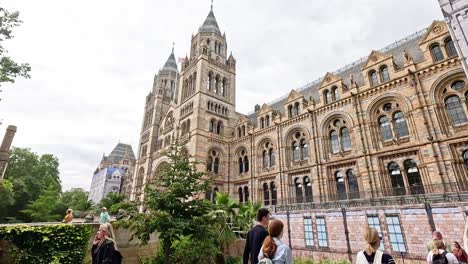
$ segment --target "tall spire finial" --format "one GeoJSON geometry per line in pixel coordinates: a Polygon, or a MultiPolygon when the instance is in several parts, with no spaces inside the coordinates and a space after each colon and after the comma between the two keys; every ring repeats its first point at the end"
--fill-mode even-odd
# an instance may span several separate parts
{"type": "Polygon", "coordinates": [[[172,47],[172,53],[174,53],[174,49],[175,43],[173,40],[172,47]]]}
{"type": "Polygon", "coordinates": [[[211,0],[211,11],[213,11],[213,0],[211,0]]]}

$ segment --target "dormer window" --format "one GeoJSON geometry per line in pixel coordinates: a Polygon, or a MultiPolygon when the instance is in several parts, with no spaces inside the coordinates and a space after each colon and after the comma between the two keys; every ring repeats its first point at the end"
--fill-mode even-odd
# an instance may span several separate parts
{"type": "Polygon", "coordinates": [[[378,75],[376,71],[374,70],[373,70],[369,72],[369,76],[370,84],[373,88],[373,86],[377,86],[379,83],[378,79],[378,75]]]}
{"type": "Polygon", "coordinates": [[[450,37],[445,40],[445,46],[448,58],[449,57],[455,56],[457,55],[457,51],[455,47],[454,43],[450,37]]]}
{"type": "Polygon", "coordinates": [[[290,105],[288,107],[288,117],[291,118],[293,117],[293,107],[294,106],[290,105]]]}
{"type": "Polygon", "coordinates": [[[388,72],[388,67],[384,65],[384,66],[381,67],[380,70],[381,79],[383,83],[386,82],[388,82],[390,79],[389,70],[388,72]]]}
{"type": "Polygon", "coordinates": [[[329,104],[331,101],[331,95],[329,91],[327,90],[326,89],[323,93],[323,96],[325,104],[329,104]]]}
{"type": "Polygon", "coordinates": [[[293,113],[294,111],[294,116],[298,116],[299,114],[299,104],[297,101],[294,105],[293,111],[294,109],[293,113]]]}
{"type": "Polygon", "coordinates": [[[332,97],[333,101],[335,101],[339,100],[339,94],[338,87],[334,86],[331,89],[332,97]]]}
{"type": "Polygon", "coordinates": [[[432,48],[430,48],[434,63],[440,61],[444,59],[444,56],[440,47],[439,44],[435,44],[430,47],[432,48]]]}
{"type": "Polygon", "coordinates": [[[265,118],[265,126],[268,127],[270,126],[270,117],[268,114],[265,118]]]}
{"type": "Polygon", "coordinates": [[[260,127],[261,129],[265,128],[265,120],[262,116],[260,119],[260,127]]]}

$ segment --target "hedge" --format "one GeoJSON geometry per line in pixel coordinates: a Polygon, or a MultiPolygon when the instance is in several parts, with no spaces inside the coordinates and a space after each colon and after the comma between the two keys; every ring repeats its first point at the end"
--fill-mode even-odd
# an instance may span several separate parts
{"type": "Polygon", "coordinates": [[[5,263],[57,264],[72,264],[81,263],[85,256],[86,251],[89,249],[89,243],[92,230],[91,226],[78,225],[55,224],[57,225],[33,226],[20,225],[10,226],[0,226],[0,263],[5,263]]]}

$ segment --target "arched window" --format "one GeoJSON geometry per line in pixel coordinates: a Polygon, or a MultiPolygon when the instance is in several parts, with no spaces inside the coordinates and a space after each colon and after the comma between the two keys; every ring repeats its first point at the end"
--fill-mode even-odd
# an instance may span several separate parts
{"type": "Polygon", "coordinates": [[[247,156],[244,156],[244,171],[247,173],[249,170],[249,161],[247,156]]]}
{"type": "Polygon", "coordinates": [[[398,111],[394,113],[393,118],[394,125],[397,138],[408,136],[409,134],[407,123],[405,118],[402,112],[400,111],[398,111]]]}
{"type": "Polygon", "coordinates": [[[211,172],[212,170],[212,165],[213,161],[212,157],[208,157],[207,162],[207,171],[211,172]]]}
{"type": "Polygon", "coordinates": [[[214,93],[218,94],[219,90],[219,75],[216,75],[215,79],[214,77],[214,93]]]}
{"type": "Polygon", "coordinates": [[[400,166],[395,162],[389,162],[388,167],[389,175],[391,180],[393,191],[393,195],[403,195],[406,193],[405,188],[404,181],[401,173],[400,166]]]}
{"type": "Polygon", "coordinates": [[[260,127],[261,129],[265,128],[265,120],[262,116],[260,119],[260,127]]]}
{"type": "Polygon", "coordinates": [[[294,141],[292,145],[293,153],[293,160],[295,161],[299,160],[300,154],[299,145],[297,141],[294,141]]]}
{"type": "Polygon", "coordinates": [[[272,205],[276,205],[277,203],[277,190],[274,182],[272,182],[270,183],[271,195],[271,203],[272,205]]]}
{"type": "Polygon", "coordinates": [[[218,121],[217,125],[216,134],[222,135],[223,133],[223,123],[222,121],[218,121]]]}
{"type": "Polygon", "coordinates": [[[338,153],[339,151],[339,146],[338,135],[336,131],[334,130],[333,129],[330,133],[330,141],[332,153],[338,153]]]}
{"type": "Polygon", "coordinates": [[[213,172],[216,174],[220,173],[219,172],[219,158],[215,158],[213,166],[213,172]]]}
{"type": "Polygon", "coordinates": [[[243,194],[243,190],[242,187],[239,187],[238,190],[239,199],[239,203],[243,203],[243,198],[244,198],[243,194]]]}
{"type": "Polygon", "coordinates": [[[308,202],[312,202],[313,200],[312,188],[312,184],[309,177],[307,176],[305,176],[303,180],[304,181],[305,197],[305,201],[308,202]]]}
{"type": "Polygon", "coordinates": [[[211,72],[209,72],[208,77],[208,81],[207,90],[211,91],[213,88],[213,73],[211,72]]]}
{"type": "Polygon", "coordinates": [[[239,126],[237,130],[238,130],[238,136],[240,139],[241,135],[241,129],[239,126]]]}
{"type": "Polygon", "coordinates": [[[331,96],[329,91],[327,90],[326,89],[323,93],[324,100],[325,104],[329,104],[331,101],[331,96]]]}
{"type": "Polygon", "coordinates": [[[343,175],[341,171],[337,171],[336,173],[335,171],[336,188],[337,194],[337,198],[340,200],[346,199],[346,191],[345,180],[343,175]]]}
{"type": "Polygon", "coordinates": [[[209,125],[209,132],[213,133],[214,131],[215,124],[215,120],[211,119],[213,120],[210,120],[209,125]]]}
{"type": "Polygon", "coordinates": [[[359,194],[359,187],[356,175],[352,169],[348,169],[346,173],[348,184],[349,195],[350,199],[355,199],[360,197],[359,194]]]}
{"type": "Polygon", "coordinates": [[[273,148],[270,148],[269,151],[269,163],[270,167],[274,166],[275,164],[275,156],[273,148]]]}
{"type": "Polygon", "coordinates": [[[468,150],[463,153],[463,158],[465,166],[468,168],[468,150]]]}
{"type": "Polygon", "coordinates": [[[239,170],[239,174],[242,174],[244,172],[243,169],[243,162],[242,157],[239,157],[238,162],[239,170]]]}
{"type": "Polygon", "coordinates": [[[390,140],[394,137],[393,136],[389,120],[387,116],[381,116],[378,121],[379,121],[380,131],[383,141],[390,140]]]}
{"type": "Polygon", "coordinates": [[[265,120],[265,126],[268,127],[270,126],[270,116],[268,115],[266,115],[265,120]]]}
{"type": "Polygon", "coordinates": [[[301,160],[309,159],[308,158],[308,145],[305,139],[303,139],[300,141],[301,155],[301,160]]]}
{"type": "Polygon", "coordinates": [[[294,116],[298,116],[299,114],[299,104],[297,101],[294,105],[294,116]]]}
{"type": "Polygon", "coordinates": [[[333,86],[331,90],[332,96],[332,100],[335,101],[339,100],[339,92],[337,87],[335,86],[333,86]]]}
{"type": "Polygon", "coordinates": [[[437,62],[443,60],[444,58],[442,51],[439,45],[438,44],[434,44],[436,45],[431,46],[431,52],[433,59],[434,62],[437,62]]]}
{"type": "Polygon", "coordinates": [[[221,84],[221,95],[224,96],[225,96],[226,83],[226,79],[224,78],[223,77],[221,84]]]}
{"type": "Polygon", "coordinates": [[[419,170],[415,161],[411,159],[407,159],[409,160],[405,160],[403,164],[406,172],[408,181],[409,187],[411,194],[422,194],[424,193],[424,189],[421,177],[419,171],[419,170]]]}
{"type": "Polygon", "coordinates": [[[458,96],[454,95],[452,96],[446,97],[445,102],[448,113],[449,116],[453,125],[456,125],[461,124],[467,122],[467,120],[465,112],[458,96]]]}
{"type": "Polygon", "coordinates": [[[249,200],[249,191],[247,186],[245,186],[244,189],[244,201],[247,203],[249,200]]]}
{"type": "Polygon", "coordinates": [[[302,203],[303,201],[303,195],[301,179],[299,178],[295,178],[294,182],[295,184],[296,202],[298,203],[302,203]]]}
{"type": "Polygon", "coordinates": [[[268,183],[264,183],[263,186],[263,191],[264,201],[264,205],[269,205],[270,201],[269,200],[269,192],[268,183]]]}
{"type": "Polygon", "coordinates": [[[386,66],[382,66],[380,69],[380,71],[382,82],[386,82],[390,80],[390,76],[389,74],[388,67],[386,66]]]}
{"type": "Polygon", "coordinates": [[[450,87],[455,90],[458,91],[458,90],[462,90],[465,86],[465,82],[461,80],[460,80],[453,82],[450,87]]]}
{"type": "Polygon", "coordinates": [[[293,117],[293,107],[294,106],[290,105],[288,107],[288,117],[291,118],[293,117]]]}
{"type": "Polygon", "coordinates": [[[456,56],[457,55],[457,51],[455,46],[454,43],[450,37],[445,40],[445,44],[446,50],[448,57],[456,56]]]}
{"type": "Polygon", "coordinates": [[[351,148],[351,143],[349,131],[347,127],[343,127],[340,132],[341,142],[341,147],[343,151],[350,150],[351,148]]]}
{"type": "Polygon", "coordinates": [[[263,168],[265,168],[269,167],[269,159],[267,155],[267,150],[263,150],[262,153],[262,158],[263,168]]]}
{"type": "Polygon", "coordinates": [[[370,85],[373,86],[377,86],[379,83],[378,79],[378,75],[376,71],[374,70],[369,73],[369,75],[370,85]]]}
{"type": "Polygon", "coordinates": [[[246,134],[246,128],[243,124],[242,129],[242,136],[245,136],[246,134]]]}

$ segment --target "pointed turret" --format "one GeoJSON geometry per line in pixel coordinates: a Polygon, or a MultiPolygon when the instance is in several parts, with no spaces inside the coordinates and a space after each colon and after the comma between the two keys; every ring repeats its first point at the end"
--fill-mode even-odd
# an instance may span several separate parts
{"type": "Polygon", "coordinates": [[[178,69],[177,62],[176,63],[174,52],[174,48],[173,46],[172,51],[169,57],[164,65],[164,68],[163,66],[162,71],[176,71],[177,73],[178,69]]]}
{"type": "Polygon", "coordinates": [[[213,12],[213,8],[211,6],[211,9],[208,15],[203,24],[199,29],[199,32],[218,33],[217,34],[221,35],[221,32],[219,28],[215,17],[213,12]]]}

